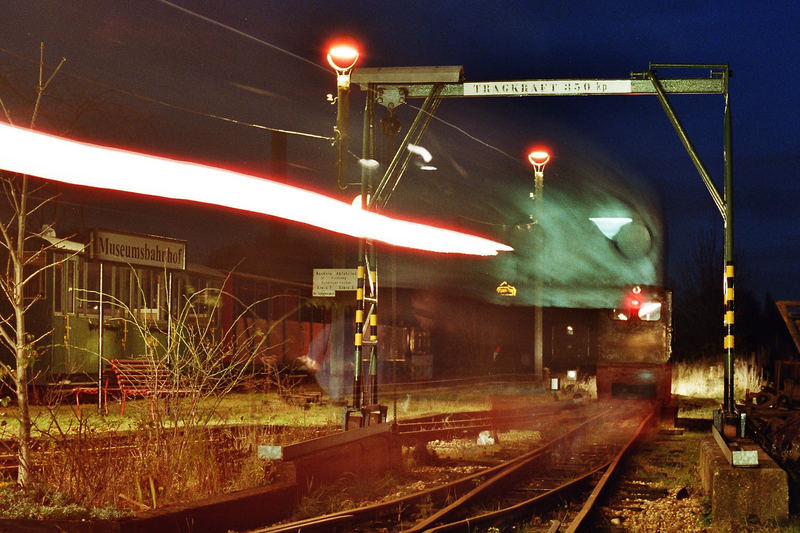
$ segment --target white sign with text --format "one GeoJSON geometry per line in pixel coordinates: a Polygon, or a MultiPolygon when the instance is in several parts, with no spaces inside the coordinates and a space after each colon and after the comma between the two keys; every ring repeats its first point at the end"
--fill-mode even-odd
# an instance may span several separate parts
{"type": "Polygon", "coordinates": [[[93,233],[93,257],[102,261],[111,261],[125,263],[138,266],[148,266],[181,270],[185,269],[186,263],[186,242],[169,238],[96,229],[93,233]]]}
{"type": "Polygon", "coordinates": [[[632,92],[632,85],[630,80],[520,80],[514,81],[463,82],[463,96],[523,96],[546,95],[578,95],[601,94],[628,94],[632,92]]]}
{"type": "Polygon", "coordinates": [[[355,291],[357,288],[357,269],[313,269],[313,288],[312,295],[315,297],[331,297],[335,296],[336,291],[355,291]]]}

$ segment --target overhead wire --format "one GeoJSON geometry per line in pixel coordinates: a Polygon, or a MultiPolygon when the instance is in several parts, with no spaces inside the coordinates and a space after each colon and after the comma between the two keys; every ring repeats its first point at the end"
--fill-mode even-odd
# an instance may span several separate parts
{"type": "MultiPolygon", "coordinates": [[[[314,66],[324,71],[330,70],[318,63],[310,60],[267,41],[254,36],[243,31],[186,8],[179,6],[168,0],[156,0],[156,1],[180,11],[209,23],[230,31],[236,34],[285,54],[291,57],[314,66]]],[[[434,115],[432,115],[432,119],[437,121],[457,131],[468,138],[484,146],[497,152],[505,157],[514,161],[518,161],[518,158],[514,157],[501,149],[469,133],[462,128],[448,121],[434,115]]],[[[410,107],[420,112],[419,107],[406,103],[410,107]]]]}
{"type": "MultiPolygon", "coordinates": [[[[65,75],[75,79],[150,103],[187,113],[252,128],[334,142],[336,137],[274,127],[224,116],[219,114],[202,111],[138,93],[124,88],[64,70],[65,75]]],[[[247,33],[234,27],[178,5],[168,0],[155,0],[158,2],[210,24],[214,25],[312,66],[323,71],[329,71],[324,66],[267,41],[247,33]]],[[[432,113],[410,103],[405,103],[412,109],[425,112],[431,118],[458,132],[474,142],[478,143],[513,161],[519,161],[514,157],[496,146],[468,132],[463,128],[432,113]]],[[[39,64],[40,60],[27,57],[7,49],[0,47],[0,52],[33,64],[39,64]]],[[[358,155],[348,149],[348,154],[355,159],[359,159],[358,155]]]]}
{"type": "MultiPolygon", "coordinates": [[[[144,101],[187,113],[223,121],[243,126],[275,132],[324,140],[332,142],[335,137],[268,126],[261,124],[245,121],[212,113],[201,111],[148,96],[91,78],[74,73],[64,69],[63,74],[75,79],[144,101]]],[[[39,60],[25,56],[0,47],[0,52],[10,55],[30,63],[39,64],[39,60]]]]}
{"type": "MultiPolygon", "coordinates": [[[[71,72],[65,70],[64,74],[76,79],[144,101],[191,114],[252,128],[323,140],[331,142],[335,141],[335,137],[274,127],[198,110],[134,92],[130,90],[71,72]]],[[[219,27],[293,58],[313,66],[323,71],[329,71],[326,67],[258,37],[166,0],[155,0],[158,2],[208,23],[219,27]]],[[[471,140],[480,144],[494,151],[511,160],[517,161],[518,159],[499,148],[481,139],[462,128],[433,114],[430,118],[455,130],[471,140]]],[[[38,64],[39,60],[28,57],[0,47],[0,52],[10,55],[34,64],[38,64]]],[[[420,111],[419,107],[412,104],[406,103],[410,108],[420,111]]],[[[355,158],[359,157],[351,153],[355,158]]]]}
{"type": "MultiPolygon", "coordinates": [[[[454,129],[471,140],[472,140],[486,147],[495,151],[509,159],[515,161],[519,161],[519,158],[513,156],[499,148],[469,133],[462,128],[442,118],[433,115],[432,118],[445,125],[454,129]]],[[[410,107],[419,111],[419,107],[407,103],[410,107]]]]}
{"type": "Polygon", "coordinates": [[[328,72],[328,69],[317,63],[264,40],[213,19],[181,6],[167,0],[156,0],[156,1],[209,23],[230,31],[236,34],[285,54],[289,56],[309,64],[322,70],[328,72]]]}

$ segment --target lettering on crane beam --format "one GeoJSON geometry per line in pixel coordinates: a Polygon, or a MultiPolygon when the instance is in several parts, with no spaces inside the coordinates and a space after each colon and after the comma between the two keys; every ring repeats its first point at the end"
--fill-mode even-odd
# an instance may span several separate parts
{"type": "Polygon", "coordinates": [[[357,288],[357,269],[313,269],[313,284],[312,295],[315,297],[334,297],[337,291],[355,291],[357,288]]]}
{"type": "Polygon", "coordinates": [[[520,80],[514,81],[463,82],[463,96],[515,96],[538,95],[578,95],[601,94],[628,94],[632,92],[631,80],[520,80]]]}

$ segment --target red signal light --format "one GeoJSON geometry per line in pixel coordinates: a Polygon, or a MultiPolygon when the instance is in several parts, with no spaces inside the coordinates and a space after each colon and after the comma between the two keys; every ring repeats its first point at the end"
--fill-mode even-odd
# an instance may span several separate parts
{"type": "Polygon", "coordinates": [[[355,65],[359,57],[358,45],[351,39],[343,38],[334,43],[328,48],[327,57],[327,62],[339,73],[350,71],[355,65]]]}
{"type": "Polygon", "coordinates": [[[532,165],[544,165],[550,160],[550,155],[548,151],[543,150],[542,149],[531,151],[528,155],[528,159],[532,165]]]}
{"type": "Polygon", "coordinates": [[[657,321],[661,319],[662,309],[662,303],[659,297],[655,294],[643,290],[641,286],[635,286],[626,294],[621,303],[622,307],[615,315],[618,320],[622,320],[637,319],[641,321],[657,321]]]}
{"type": "MultiPolygon", "coordinates": [[[[642,293],[641,287],[635,285],[626,296],[623,303],[626,310],[638,312],[645,300],[642,296],[641,291],[642,293]]],[[[633,313],[634,315],[637,313],[633,313]]]]}

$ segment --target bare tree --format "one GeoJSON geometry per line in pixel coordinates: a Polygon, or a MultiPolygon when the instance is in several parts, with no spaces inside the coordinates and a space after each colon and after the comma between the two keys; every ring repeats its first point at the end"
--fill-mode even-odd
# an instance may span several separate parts
{"type": "MultiPolygon", "coordinates": [[[[694,250],[682,267],[675,288],[674,318],[675,322],[675,354],[678,359],[714,357],[721,353],[723,336],[722,317],[724,309],[721,242],[715,230],[700,230],[693,235],[694,250]]],[[[760,307],[753,294],[748,288],[750,277],[744,261],[737,261],[736,280],[736,351],[740,354],[748,354],[756,350],[761,341],[758,337],[758,324],[760,320],[760,307]]]]}
{"type": "MultiPolygon", "coordinates": [[[[40,297],[37,291],[25,290],[36,282],[47,268],[51,267],[44,259],[50,244],[43,240],[44,231],[30,231],[28,224],[29,217],[43,208],[52,198],[33,200],[34,193],[27,175],[3,174],[1,180],[8,203],[9,215],[0,220],[0,248],[7,255],[5,269],[0,274],[0,293],[8,305],[0,315],[0,343],[13,354],[13,362],[9,364],[0,362],[0,371],[4,381],[11,381],[17,397],[19,430],[18,437],[18,484],[29,489],[34,483],[31,456],[31,419],[29,407],[29,389],[32,379],[31,370],[38,353],[37,344],[42,339],[31,335],[26,323],[26,315],[40,297]]],[[[29,127],[34,128],[42,99],[47,88],[65,61],[64,57],[48,78],[44,78],[44,43],[40,47],[39,77],[29,127]]],[[[8,122],[13,124],[11,114],[0,98],[0,105],[8,122]]]]}

